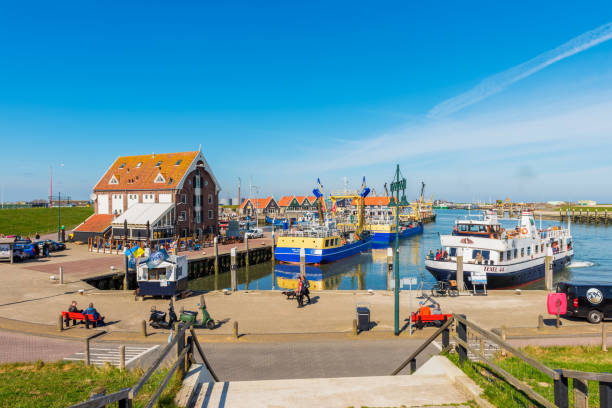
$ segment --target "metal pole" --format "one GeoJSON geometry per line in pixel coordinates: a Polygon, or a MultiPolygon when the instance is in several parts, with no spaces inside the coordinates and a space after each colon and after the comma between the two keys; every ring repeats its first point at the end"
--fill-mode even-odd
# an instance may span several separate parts
{"type": "Polygon", "coordinates": [[[236,268],[237,270],[236,261],[236,248],[234,247],[235,248],[231,248],[231,267],[230,265],[231,273],[231,287],[232,291],[236,291],[237,289],[237,279],[236,272],[237,274],[236,268]]]}
{"type": "Polygon", "coordinates": [[[60,284],[61,284],[65,283],[63,281],[63,266],[60,266],[59,269],[59,278],[60,284]]]}
{"type": "Polygon", "coordinates": [[[61,223],[60,219],[61,217],[60,213],[61,203],[61,194],[62,193],[58,192],[58,239],[57,237],[58,242],[61,242],[61,223]]]}
{"type": "MultiPolygon", "coordinates": [[[[395,215],[396,221],[395,254],[394,265],[395,285],[394,292],[394,332],[396,336],[399,335],[399,187],[396,190],[396,213],[395,215]]],[[[399,185],[400,180],[400,176],[399,163],[396,168],[396,179],[399,185]]]]}
{"type": "Polygon", "coordinates": [[[300,277],[305,276],[305,248],[300,248],[300,277]]]}

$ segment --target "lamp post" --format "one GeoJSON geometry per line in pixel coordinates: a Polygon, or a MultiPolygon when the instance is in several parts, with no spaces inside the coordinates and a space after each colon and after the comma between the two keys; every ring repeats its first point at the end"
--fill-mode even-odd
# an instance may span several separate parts
{"type": "Polygon", "coordinates": [[[58,239],[57,237],[58,242],[61,242],[61,192],[58,192],[58,239]]]}
{"type": "Polygon", "coordinates": [[[397,164],[395,177],[391,185],[391,193],[395,192],[395,203],[396,211],[395,215],[396,227],[395,245],[394,270],[394,332],[396,336],[399,335],[399,288],[400,284],[399,273],[399,216],[400,194],[400,190],[404,191],[406,187],[406,178],[400,178],[400,173],[399,164],[397,164]]]}

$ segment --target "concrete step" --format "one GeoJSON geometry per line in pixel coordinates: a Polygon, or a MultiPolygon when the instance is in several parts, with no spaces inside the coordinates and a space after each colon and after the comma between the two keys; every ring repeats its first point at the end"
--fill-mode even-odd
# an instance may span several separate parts
{"type": "Polygon", "coordinates": [[[351,406],[400,406],[413,407],[455,404],[460,406],[478,398],[481,391],[474,383],[449,361],[443,357],[437,356],[432,358],[412,375],[301,379],[254,381],[240,381],[211,383],[201,366],[195,367],[187,378],[175,402],[180,406],[203,408],[220,407],[284,407],[289,406],[297,408],[328,407],[345,408],[351,406]]]}

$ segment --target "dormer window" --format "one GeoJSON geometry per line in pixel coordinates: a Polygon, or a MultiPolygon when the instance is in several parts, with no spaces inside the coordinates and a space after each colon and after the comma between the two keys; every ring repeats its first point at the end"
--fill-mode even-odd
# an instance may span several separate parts
{"type": "Polygon", "coordinates": [[[155,179],[154,182],[157,183],[165,183],[166,181],[160,172],[155,179]]]}
{"type": "Polygon", "coordinates": [[[175,166],[178,166],[182,161],[180,158],[175,164],[175,166]]]}
{"type": "Polygon", "coordinates": [[[123,169],[126,165],[126,163],[122,163],[120,167],[119,168],[119,169],[123,169]]]}
{"type": "Polygon", "coordinates": [[[119,182],[115,175],[113,175],[109,181],[109,184],[114,185],[120,184],[119,183],[119,182]]]}
{"type": "Polygon", "coordinates": [[[142,166],[143,162],[139,162],[136,166],[136,168],[140,168],[142,166]]]}

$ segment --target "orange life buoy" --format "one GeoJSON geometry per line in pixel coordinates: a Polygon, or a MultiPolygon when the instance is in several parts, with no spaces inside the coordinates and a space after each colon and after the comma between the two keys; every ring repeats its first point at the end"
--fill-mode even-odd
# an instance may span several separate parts
{"type": "Polygon", "coordinates": [[[521,233],[526,235],[527,233],[528,235],[528,231],[527,228],[522,228],[521,231],[521,233]]]}

